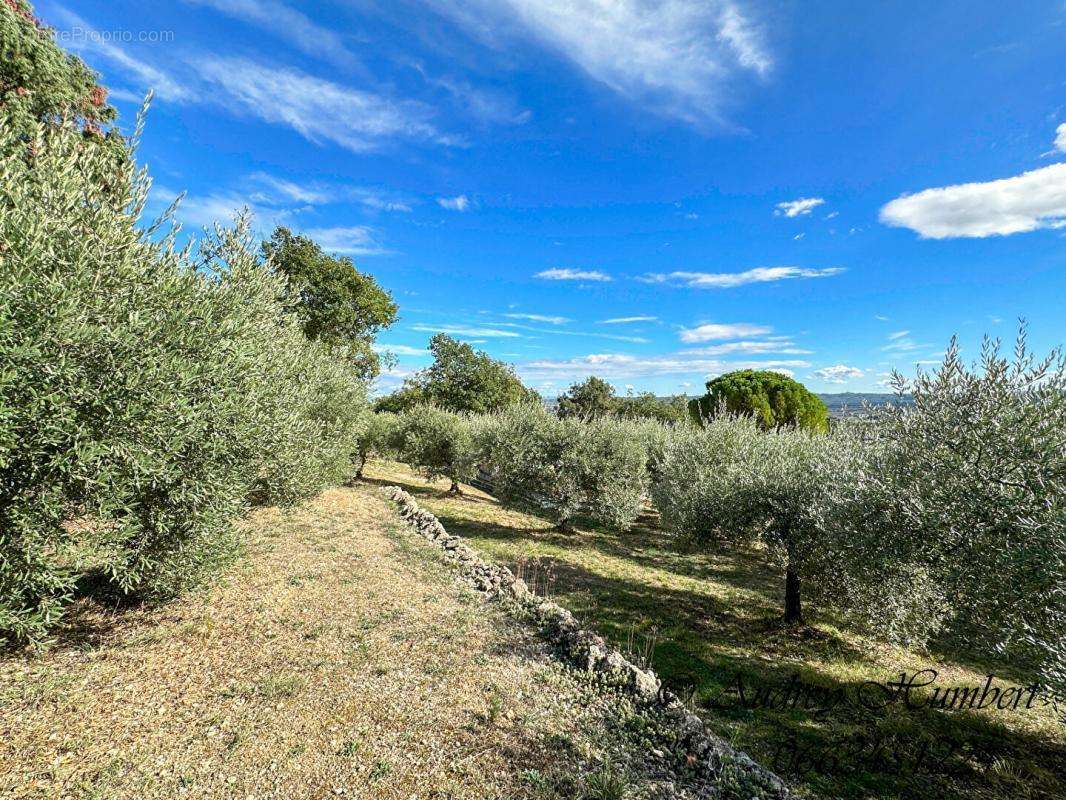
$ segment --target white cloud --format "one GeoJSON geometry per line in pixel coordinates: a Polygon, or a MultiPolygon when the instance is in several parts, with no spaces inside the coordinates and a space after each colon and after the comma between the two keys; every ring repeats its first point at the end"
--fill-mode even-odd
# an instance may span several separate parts
{"type": "Polygon", "coordinates": [[[969,183],[929,189],[914,194],[904,195],[888,203],[879,211],[882,224],[915,230],[922,238],[939,239],[961,237],[982,238],[995,235],[1007,235],[1045,228],[1066,227],[1066,163],[1059,163],[1024,173],[1015,177],[980,183],[969,183]]]}
{"type": "Polygon", "coordinates": [[[340,226],[338,227],[314,228],[301,231],[302,234],[316,241],[324,251],[352,255],[382,255],[390,252],[377,243],[374,237],[376,232],[368,226],[340,226]]]}
{"type": "Polygon", "coordinates": [[[470,209],[470,201],[466,195],[460,195],[451,198],[441,197],[437,197],[437,203],[444,209],[462,212],[470,209]]]}
{"type": "Polygon", "coordinates": [[[691,329],[684,329],[679,332],[680,340],[687,343],[696,343],[717,340],[725,340],[764,335],[773,332],[770,327],[745,323],[722,324],[718,323],[705,323],[691,329]]]}
{"type": "MultiPolygon", "coordinates": [[[[211,228],[216,222],[224,224],[231,222],[238,213],[246,209],[252,215],[254,224],[268,229],[290,220],[292,209],[280,208],[233,191],[221,191],[202,196],[188,195],[182,198],[175,215],[176,219],[186,225],[211,228]]],[[[150,207],[154,213],[160,213],[181,193],[161,184],[154,184],[151,190],[150,207]]]]}
{"type": "Polygon", "coordinates": [[[447,145],[456,143],[455,139],[439,132],[429,121],[431,110],[423,104],[411,101],[394,101],[374,93],[344,86],[291,69],[264,64],[241,58],[203,57],[195,62],[199,75],[217,89],[216,101],[228,108],[239,106],[247,113],[269,123],[288,126],[310,141],[319,144],[329,141],[355,152],[370,151],[401,138],[447,145]]]}
{"type": "Polygon", "coordinates": [[[915,343],[910,337],[910,331],[905,330],[894,332],[888,336],[888,343],[880,349],[884,352],[889,352],[902,354],[925,348],[927,345],[915,343]]]}
{"type": "Polygon", "coordinates": [[[548,315],[525,313],[506,313],[501,316],[513,319],[520,319],[548,323],[555,325],[561,325],[572,321],[565,317],[548,315]]]}
{"type": "Polygon", "coordinates": [[[132,56],[94,28],[78,15],[58,5],[53,7],[56,19],[72,29],[81,29],[82,35],[72,36],[73,31],[57,30],[56,34],[61,46],[81,52],[95,53],[116,66],[137,84],[137,88],[145,93],[151,89],[159,99],[174,102],[191,102],[197,99],[191,88],[181,83],[159,68],[132,56]]]}
{"type": "Polygon", "coordinates": [[[664,3],[645,0],[475,0],[460,4],[445,0],[425,1],[501,50],[514,50],[509,41],[516,35],[531,38],[553,50],[620,95],[642,103],[655,112],[699,124],[720,119],[720,107],[735,87],[738,74],[746,72],[760,77],[768,72],[773,63],[760,31],[733,0],[673,0],[664,3]]]}
{"type": "Polygon", "coordinates": [[[286,200],[309,205],[329,204],[337,199],[335,194],[323,188],[311,186],[305,186],[258,171],[250,176],[252,180],[266,187],[286,200]]]}
{"type": "Polygon", "coordinates": [[[400,356],[415,356],[420,357],[430,355],[430,350],[403,345],[383,343],[376,343],[371,347],[375,352],[382,353],[391,353],[400,356]]]}
{"type": "Polygon", "coordinates": [[[810,214],[813,209],[825,203],[824,199],[820,198],[803,198],[792,201],[781,202],[776,205],[775,215],[793,218],[810,214]]]}
{"type": "Polygon", "coordinates": [[[841,364],[838,365],[824,368],[814,371],[814,376],[828,383],[839,384],[845,383],[851,379],[862,377],[864,373],[861,369],[841,364]]]}
{"type": "Polygon", "coordinates": [[[700,348],[682,351],[685,354],[712,356],[717,356],[741,354],[748,355],[775,354],[809,354],[813,351],[797,347],[794,342],[786,337],[772,337],[765,340],[732,342],[700,348]]]}
{"type": "Polygon", "coordinates": [[[673,353],[639,357],[627,354],[602,353],[583,356],[570,359],[541,359],[517,365],[518,372],[524,379],[531,380],[554,379],[560,381],[576,380],[592,375],[614,380],[630,380],[663,375],[691,375],[705,378],[736,369],[766,369],[791,371],[792,369],[807,368],[811,365],[803,360],[727,361],[681,353],[673,353]]]}
{"type": "Polygon", "coordinates": [[[604,282],[613,280],[610,276],[600,271],[592,270],[582,270],[567,268],[554,268],[539,272],[533,277],[549,280],[575,280],[604,282]]]}
{"type": "Polygon", "coordinates": [[[459,325],[441,325],[417,324],[410,327],[413,331],[433,333],[443,333],[468,337],[499,338],[521,338],[521,334],[512,331],[490,328],[459,325]]]}
{"type": "Polygon", "coordinates": [[[786,266],[779,267],[762,267],[736,273],[710,273],[678,271],[666,274],[649,274],[637,280],[650,283],[668,283],[689,288],[731,288],[753,283],[768,282],[791,279],[828,277],[844,272],[843,268],[812,269],[786,266]]]}
{"type": "Polygon", "coordinates": [[[357,61],[345,45],[341,36],[335,31],[317,24],[304,14],[277,0],[184,0],[192,5],[206,5],[232,17],[251,23],[274,33],[308,55],[325,58],[344,64],[353,64],[357,61]]]}
{"type": "Polygon", "coordinates": [[[256,172],[249,176],[250,181],[266,189],[266,193],[260,192],[252,195],[253,200],[278,204],[291,202],[314,206],[346,202],[354,202],[376,211],[411,212],[409,203],[380,190],[362,187],[336,186],[319,183],[299,184],[292,181],[262,172],[256,172]]]}
{"type": "Polygon", "coordinates": [[[609,340],[643,344],[649,341],[643,337],[618,335],[594,332],[587,332],[549,328],[537,327],[524,324],[509,322],[500,322],[496,325],[522,330],[558,336],[574,336],[584,338],[597,338],[609,340]]]}
{"type": "Polygon", "coordinates": [[[1066,123],[1061,123],[1056,130],[1056,137],[1054,141],[1054,146],[1058,151],[1066,152],[1066,123]]]}
{"type": "Polygon", "coordinates": [[[624,324],[646,322],[657,322],[658,318],[654,316],[632,316],[628,317],[620,317],[603,320],[601,320],[599,324],[624,324]]]}

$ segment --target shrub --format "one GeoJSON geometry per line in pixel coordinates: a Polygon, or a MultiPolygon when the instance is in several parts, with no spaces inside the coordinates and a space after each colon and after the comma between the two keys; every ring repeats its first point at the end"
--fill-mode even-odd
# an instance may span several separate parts
{"type": "Polygon", "coordinates": [[[231,524],[252,498],[289,502],[305,497],[344,472],[363,414],[363,386],[306,337],[276,301],[282,286],[257,259],[244,227],[218,231],[203,243],[197,256],[137,224],[147,191],[147,177],[59,125],[37,126],[31,154],[14,146],[21,133],[5,123],[0,131],[0,420],[0,630],[18,639],[40,641],[56,622],[78,576],[91,567],[122,592],[150,598],[166,597],[202,580],[235,553],[238,543],[231,524]],[[98,179],[103,170],[114,176],[105,188],[98,179]]]}
{"type": "Polygon", "coordinates": [[[690,415],[698,422],[723,412],[733,415],[752,415],[763,430],[779,427],[797,427],[817,431],[828,430],[828,410],[820,398],[810,392],[800,383],[784,375],[771,371],[759,371],[747,369],[727,373],[707,382],[707,394],[689,402],[690,415]]]}
{"type": "MultiPolygon", "coordinates": [[[[1000,343],[986,340],[978,366],[967,367],[953,341],[938,369],[931,374],[920,371],[911,383],[895,375],[896,389],[913,397],[913,403],[885,407],[877,415],[874,439],[857,473],[843,519],[839,560],[853,573],[864,571],[890,575],[897,584],[912,579],[946,600],[940,616],[955,635],[976,647],[997,650],[1017,663],[1030,665],[1050,684],[1066,687],[1066,509],[1062,498],[1066,474],[1066,373],[1060,350],[1039,361],[1027,351],[1023,327],[1012,359],[1000,355],[1000,343]]],[[[875,601],[864,610],[871,625],[884,625],[875,601]]]]}
{"type": "Polygon", "coordinates": [[[582,510],[598,521],[623,529],[627,528],[639,515],[647,488],[646,453],[638,440],[626,435],[620,423],[606,418],[584,422],[578,419],[559,419],[548,413],[540,404],[512,408],[498,414],[485,422],[480,449],[493,468],[497,493],[503,497],[520,500],[548,514],[560,528],[568,528],[573,518],[582,510]]]}
{"type": "Polygon", "coordinates": [[[462,414],[430,406],[419,406],[399,416],[390,436],[390,445],[404,461],[418,468],[429,478],[445,477],[451,481],[450,491],[455,494],[461,494],[459,483],[468,481],[476,474],[477,464],[474,435],[470,419],[462,414]]]}

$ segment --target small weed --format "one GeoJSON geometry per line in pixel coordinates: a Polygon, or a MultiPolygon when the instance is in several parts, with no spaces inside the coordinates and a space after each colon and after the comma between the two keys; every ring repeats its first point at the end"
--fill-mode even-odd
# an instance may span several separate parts
{"type": "Polygon", "coordinates": [[[610,761],[605,761],[601,768],[587,776],[585,780],[583,800],[626,800],[633,796],[630,784],[626,777],[616,770],[610,761]]]}
{"type": "Polygon", "coordinates": [[[343,758],[352,758],[358,753],[361,748],[361,744],[358,740],[350,739],[345,741],[343,745],[338,749],[337,755],[343,758]]]}

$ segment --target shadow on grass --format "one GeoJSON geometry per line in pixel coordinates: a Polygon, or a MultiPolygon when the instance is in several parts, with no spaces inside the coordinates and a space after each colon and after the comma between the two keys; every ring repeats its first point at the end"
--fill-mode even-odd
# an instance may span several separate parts
{"type": "MultiPolygon", "coordinates": [[[[739,701],[737,687],[746,687],[747,697],[776,688],[779,696],[789,685],[814,686],[833,696],[857,697],[864,681],[841,677],[861,674],[881,684],[900,679],[834,629],[785,626],[780,620],[782,579],[760,553],[734,549],[722,553],[681,547],[648,516],[625,534],[590,526],[571,532],[489,519],[511,507],[474,495],[459,501],[439,488],[389,475],[391,480],[370,479],[370,483],[399,485],[433,510],[449,531],[464,537],[506,566],[535,559],[553,576],[540,587],[588,624],[637,657],[650,653],[651,665],[668,685],[702,711],[713,729],[779,773],[817,795],[832,798],[978,799],[1055,798],[1066,796],[1066,747],[1039,734],[1004,724],[992,714],[905,707],[901,702],[870,710],[855,702],[837,705],[828,711],[739,701]]],[[[968,659],[946,648],[944,658],[957,664],[968,659]]],[[[981,664],[983,671],[1007,678],[1010,672],[981,664]]]]}

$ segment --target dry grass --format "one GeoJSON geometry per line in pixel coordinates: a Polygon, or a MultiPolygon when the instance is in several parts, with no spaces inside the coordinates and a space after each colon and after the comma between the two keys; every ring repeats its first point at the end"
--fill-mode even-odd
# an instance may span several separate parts
{"type": "Polygon", "coordinates": [[[591,767],[605,756],[602,699],[544,655],[542,644],[456,585],[430,549],[401,530],[392,509],[370,488],[329,491],[313,503],[295,511],[260,510],[247,523],[250,553],[221,585],[156,610],[107,611],[86,602],[73,615],[58,646],[42,656],[8,655],[0,664],[0,796],[18,798],[303,798],[337,796],[374,799],[572,797],[582,793],[581,764],[591,767]]]}
{"type": "MultiPolygon", "coordinates": [[[[876,642],[823,618],[815,627],[797,630],[780,625],[782,578],[761,553],[733,549],[684,551],[649,519],[626,534],[587,525],[563,534],[544,520],[507,507],[473,488],[462,499],[447,495],[446,485],[427,482],[403,465],[376,461],[366,472],[369,480],[403,485],[453,533],[463,536],[491,560],[524,570],[526,577],[620,646],[649,654],[654,668],[671,686],[694,690],[696,702],[704,706],[739,677],[748,685],[783,684],[796,672],[805,682],[852,691],[865,681],[885,682],[927,668],[937,669],[939,686],[982,685],[988,672],[1009,677],[1010,666],[980,661],[943,643],[925,654],[876,642]]],[[[1066,797],[1066,732],[1061,714],[1040,705],[1029,710],[969,712],[905,711],[896,705],[882,713],[840,708],[822,718],[802,711],[733,709],[703,714],[713,729],[793,782],[802,793],[835,798],[943,798],[1005,800],[1066,797]],[[819,766],[790,758],[791,741],[839,756],[861,736],[885,742],[882,762],[862,760],[819,766]],[[938,756],[948,742],[957,742],[959,751],[917,769],[911,761],[927,742],[938,756]],[[897,755],[906,756],[899,766],[892,763],[897,755]]]]}

